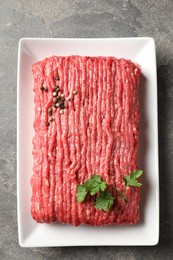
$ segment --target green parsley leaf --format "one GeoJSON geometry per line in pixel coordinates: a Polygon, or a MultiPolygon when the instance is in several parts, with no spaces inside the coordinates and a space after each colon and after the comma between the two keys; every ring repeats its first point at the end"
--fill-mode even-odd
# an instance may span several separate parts
{"type": "Polygon", "coordinates": [[[92,196],[99,192],[100,191],[104,191],[106,188],[106,182],[101,180],[100,175],[92,175],[90,180],[87,181],[84,185],[85,187],[85,184],[87,188],[89,183],[89,186],[90,184],[89,189],[90,195],[92,196]]]}
{"type": "Polygon", "coordinates": [[[98,198],[96,198],[95,204],[95,208],[99,210],[101,210],[108,211],[112,205],[114,201],[115,198],[110,194],[108,190],[104,190],[98,198]]]}
{"type": "Polygon", "coordinates": [[[100,191],[104,191],[106,188],[106,182],[101,180],[100,175],[92,175],[90,179],[89,179],[82,185],[78,185],[77,187],[77,191],[76,195],[77,199],[77,202],[81,202],[84,201],[87,194],[89,192],[91,196],[92,196],[99,192],[100,191]]]}
{"type": "Polygon", "coordinates": [[[101,192],[102,191],[104,191],[105,190],[107,186],[105,181],[103,181],[100,185],[101,192]]]}
{"type": "Polygon", "coordinates": [[[141,170],[135,170],[137,171],[132,171],[130,175],[129,176],[125,176],[123,179],[125,183],[126,186],[134,186],[139,187],[143,185],[138,181],[138,178],[142,175],[143,171],[141,170]]]}
{"type": "Polygon", "coordinates": [[[100,183],[102,182],[100,176],[101,175],[92,175],[91,178],[92,180],[97,182],[100,183]]]}
{"type": "Polygon", "coordinates": [[[77,191],[76,195],[77,199],[77,202],[81,202],[84,201],[85,198],[88,192],[87,188],[86,187],[82,185],[78,185],[77,187],[77,191]]]}

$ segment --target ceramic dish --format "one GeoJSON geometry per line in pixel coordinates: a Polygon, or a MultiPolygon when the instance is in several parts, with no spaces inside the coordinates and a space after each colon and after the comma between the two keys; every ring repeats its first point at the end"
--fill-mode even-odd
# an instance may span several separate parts
{"type": "Polygon", "coordinates": [[[17,138],[17,185],[18,207],[18,222],[19,244],[23,247],[73,246],[118,245],[154,245],[158,243],[159,233],[159,181],[158,158],[158,126],[157,103],[156,61],[155,47],[154,40],[150,38],[82,39],[44,39],[28,38],[20,40],[19,44],[18,61],[18,98],[17,103],[18,107],[17,112],[18,123],[17,138]],[[30,180],[32,173],[32,139],[34,134],[33,125],[34,113],[33,90],[33,79],[31,69],[32,64],[52,55],[114,56],[118,58],[123,57],[137,63],[141,66],[143,75],[142,74],[140,89],[140,108],[141,112],[140,131],[139,168],[143,169],[144,173],[142,179],[143,185],[141,189],[141,201],[140,205],[141,215],[141,220],[137,225],[131,226],[120,226],[98,227],[84,226],[74,227],[70,225],[57,224],[38,224],[32,218],[30,212],[30,207],[31,193],[30,180]]]}

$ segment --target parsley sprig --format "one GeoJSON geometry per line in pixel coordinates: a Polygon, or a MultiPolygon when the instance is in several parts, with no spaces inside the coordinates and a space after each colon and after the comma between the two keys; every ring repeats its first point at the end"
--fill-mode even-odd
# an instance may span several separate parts
{"type": "Polygon", "coordinates": [[[126,186],[134,186],[139,187],[143,185],[138,181],[138,178],[142,175],[143,171],[141,170],[135,170],[137,171],[132,171],[130,175],[131,176],[125,176],[123,179],[125,183],[126,186]]]}
{"type": "Polygon", "coordinates": [[[101,210],[108,211],[112,205],[114,201],[115,198],[110,194],[108,190],[104,190],[99,197],[96,198],[95,203],[95,208],[99,210],[101,210]]]}
{"type": "Polygon", "coordinates": [[[104,191],[106,188],[106,182],[101,180],[100,175],[92,175],[90,179],[89,179],[82,185],[78,185],[77,188],[77,192],[76,197],[77,195],[77,201],[80,202],[84,201],[84,200],[88,193],[89,192],[91,196],[92,196],[99,192],[100,191],[104,191]]]}
{"type": "Polygon", "coordinates": [[[126,195],[126,188],[130,186],[139,187],[143,186],[142,185],[138,180],[138,178],[142,175],[143,171],[141,170],[131,171],[130,175],[124,177],[123,179],[126,187],[124,191],[120,192],[116,187],[105,183],[107,182],[101,180],[100,175],[92,175],[91,178],[84,182],[83,186],[82,184],[77,185],[77,191],[76,195],[77,199],[77,202],[83,202],[88,194],[92,196],[96,195],[96,194],[100,195],[95,199],[95,208],[99,210],[101,210],[108,211],[111,207],[118,196],[122,198],[125,202],[127,202],[126,195]],[[107,190],[108,187],[112,188],[116,191],[117,195],[116,197],[112,196],[108,189],[107,190]]]}

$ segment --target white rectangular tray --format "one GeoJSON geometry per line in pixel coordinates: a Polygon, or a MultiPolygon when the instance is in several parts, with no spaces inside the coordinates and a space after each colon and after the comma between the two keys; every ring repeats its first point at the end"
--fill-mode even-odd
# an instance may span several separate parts
{"type": "Polygon", "coordinates": [[[17,125],[17,185],[18,207],[18,222],[19,244],[24,247],[71,246],[114,245],[154,245],[158,243],[159,235],[159,181],[158,158],[158,126],[157,103],[156,61],[155,47],[154,40],[150,38],[82,39],[43,39],[30,38],[26,39],[21,39],[19,43],[18,62],[18,75],[17,116],[18,120],[17,125]],[[82,225],[78,227],[74,227],[70,225],[56,224],[38,224],[31,218],[30,209],[31,193],[30,180],[32,173],[32,140],[34,132],[33,127],[34,112],[33,91],[33,79],[31,69],[32,64],[52,55],[74,55],[97,56],[114,56],[118,58],[124,57],[138,63],[141,66],[143,75],[141,80],[140,93],[140,108],[141,112],[140,135],[139,167],[144,170],[142,179],[143,185],[141,189],[141,220],[137,225],[128,226],[91,227],[82,225]]]}

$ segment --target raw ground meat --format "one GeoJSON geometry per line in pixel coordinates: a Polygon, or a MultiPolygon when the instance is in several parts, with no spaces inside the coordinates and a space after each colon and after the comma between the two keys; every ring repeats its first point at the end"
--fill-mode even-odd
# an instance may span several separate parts
{"type": "Polygon", "coordinates": [[[111,57],[83,57],[79,56],[59,57],[54,56],[33,64],[35,116],[34,124],[35,134],[33,141],[33,156],[34,162],[31,183],[32,188],[31,211],[32,216],[37,222],[46,223],[54,222],[69,223],[75,225],[86,224],[98,226],[120,224],[135,224],[139,219],[139,206],[140,192],[138,187],[128,187],[126,193],[127,203],[120,198],[115,205],[107,212],[95,209],[93,196],[80,204],[76,202],[76,188],[78,184],[82,184],[94,174],[99,174],[104,181],[117,187],[121,192],[124,188],[123,176],[129,175],[131,171],[137,169],[139,107],[138,88],[141,71],[139,66],[128,60],[111,57]],[[64,93],[65,99],[69,96],[69,101],[64,101],[65,109],[53,107],[57,101],[53,103],[55,86],[59,86],[59,95],[64,93]]]}

